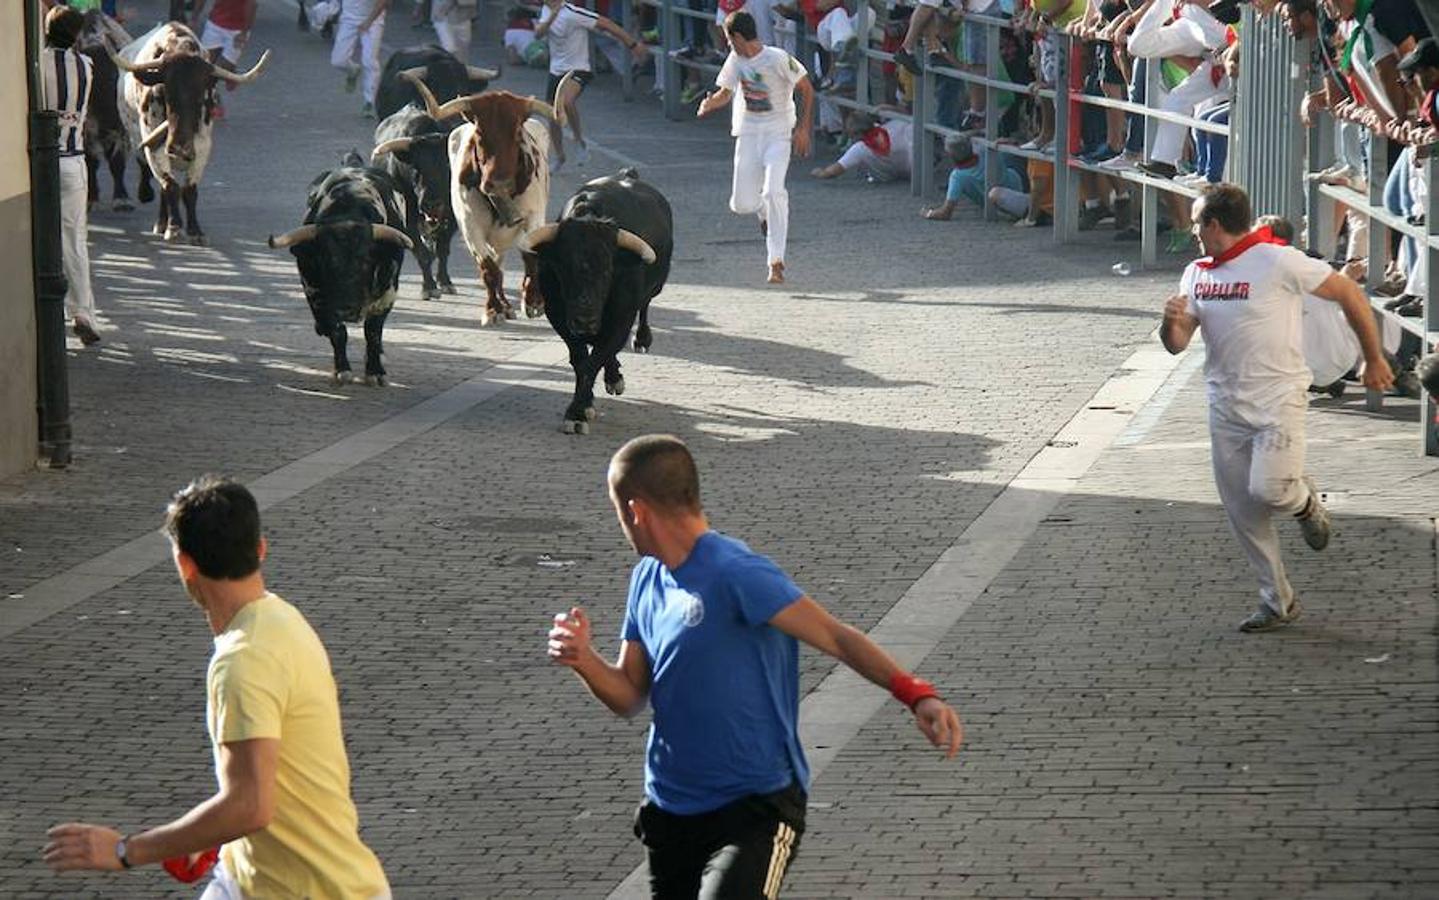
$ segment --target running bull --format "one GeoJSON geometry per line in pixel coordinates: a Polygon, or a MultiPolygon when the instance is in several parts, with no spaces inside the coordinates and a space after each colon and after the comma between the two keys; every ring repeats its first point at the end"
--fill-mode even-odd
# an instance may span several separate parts
{"type": "Polygon", "coordinates": [[[347,337],[346,322],[363,322],[366,345],[365,383],[377,386],[385,384],[386,371],[382,363],[383,326],[395,300],[404,253],[414,247],[405,230],[407,215],[405,195],[390,175],[381,169],[362,166],[359,157],[352,154],[344,166],[320,175],[309,187],[307,214],[301,227],[268,240],[271,248],[288,248],[295,257],[317,334],[330,338],[334,355],[334,382],[354,381],[346,350],[347,337]]]}
{"type": "Polygon", "coordinates": [[[607,393],[621,395],[626,387],[617,357],[638,320],[633,348],[646,353],[653,342],[647,315],[650,301],[664,289],[674,248],[671,207],[659,191],[639,179],[634,168],[612,175],[587,182],[566,204],[557,223],[542,226],[528,234],[524,249],[536,256],[536,272],[548,320],[568,347],[575,380],[574,396],[564,414],[563,431],[584,434],[595,416],[593,387],[596,376],[603,369],[607,393]]]}
{"type": "Polygon", "coordinates": [[[377,116],[382,120],[401,109],[405,104],[422,102],[415,83],[423,83],[440,102],[484,91],[489,83],[500,76],[500,70],[469,66],[438,46],[430,45],[396,51],[387,60],[381,75],[375,102],[377,116]]]}
{"type": "Polygon", "coordinates": [[[195,33],[179,22],[167,22],[110,57],[122,72],[119,85],[119,104],[131,144],[141,152],[139,200],[149,202],[152,172],[161,188],[158,216],[154,231],[169,241],[181,241],[179,201],[185,201],[185,239],[194,244],[206,243],[196,212],[199,186],[211,152],[216,85],[221,80],[244,85],[259,76],[270,57],[268,50],[248,73],[237,74],[215,66],[202,51],[195,33]]]}
{"type": "Polygon", "coordinates": [[[375,132],[376,146],[371,155],[372,163],[388,172],[404,193],[409,213],[406,230],[416,246],[414,252],[423,276],[422,297],[435,300],[443,293],[457,293],[447,268],[451,243],[458,226],[451,207],[450,188],[450,168],[447,146],[449,130],[429,115],[423,107],[408,104],[380,123],[375,132]]]}
{"type": "MultiPolygon", "coordinates": [[[[502,91],[465,96],[440,105],[423,83],[417,85],[431,117],[439,122],[461,115],[466,120],[449,134],[448,147],[451,169],[451,203],[464,241],[479,266],[488,296],[481,323],[486,326],[515,316],[504,294],[501,262],[508,249],[525,234],[543,224],[548,200],[550,132],[548,124],[532,120],[533,114],[555,121],[555,110],[543,101],[502,91]]],[[[521,289],[526,314],[534,318],[544,310],[534,281],[533,258],[527,253],[524,258],[526,274],[521,289]]]]}

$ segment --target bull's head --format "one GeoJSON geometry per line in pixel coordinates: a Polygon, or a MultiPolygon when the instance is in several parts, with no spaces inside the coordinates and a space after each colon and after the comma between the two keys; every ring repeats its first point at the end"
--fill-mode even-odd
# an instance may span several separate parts
{"type": "Polygon", "coordinates": [[[270,237],[268,243],[271,248],[289,248],[296,259],[308,303],[314,317],[316,333],[329,337],[338,322],[355,320],[372,299],[381,295],[392,286],[405,250],[412,249],[412,242],[401,230],[386,225],[363,222],[305,225],[284,234],[270,237]]]}
{"type": "Polygon", "coordinates": [[[541,291],[548,302],[563,302],[567,329],[580,338],[593,338],[598,334],[605,305],[618,274],[617,267],[647,265],[657,260],[654,249],[636,234],[620,228],[611,220],[586,216],[566,219],[532,230],[520,243],[522,251],[536,254],[541,291]]]}
{"type": "Polygon", "coordinates": [[[414,171],[414,182],[421,220],[421,228],[427,235],[433,235],[449,216],[450,202],[450,165],[446,146],[448,135],[429,118],[421,118],[408,130],[414,133],[384,141],[375,147],[371,155],[372,163],[388,153],[414,171]]]}
{"type": "Polygon", "coordinates": [[[133,63],[112,52],[110,56],[118,68],[131,73],[142,83],[152,88],[151,101],[163,104],[165,115],[164,123],[143,137],[142,145],[152,149],[163,141],[166,154],[181,160],[191,160],[194,156],[194,139],[202,124],[208,122],[215,101],[214,92],[217,82],[222,80],[237,84],[244,84],[254,80],[267,64],[270,54],[267,50],[249,72],[238,74],[216,66],[202,56],[188,50],[180,49],[145,63],[133,63]]]}
{"type": "Polygon", "coordinates": [[[508,199],[523,191],[526,162],[522,159],[524,145],[522,129],[527,118],[534,113],[555,120],[555,111],[550,105],[534,98],[521,97],[506,91],[490,92],[459,97],[440,106],[422,82],[416,82],[416,87],[424,100],[429,115],[438,122],[460,115],[475,126],[475,133],[464,150],[463,161],[456,176],[463,186],[476,188],[488,195],[508,199]]]}

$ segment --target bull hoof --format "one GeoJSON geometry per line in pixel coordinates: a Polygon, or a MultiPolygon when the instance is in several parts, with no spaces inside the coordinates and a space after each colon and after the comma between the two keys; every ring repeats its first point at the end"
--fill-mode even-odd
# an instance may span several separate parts
{"type": "Polygon", "coordinates": [[[165,231],[163,235],[163,240],[168,243],[177,244],[186,242],[185,236],[178,228],[170,228],[165,231]]]}
{"type": "Polygon", "coordinates": [[[344,370],[332,373],[331,380],[334,385],[355,384],[359,379],[351,370],[344,370]]]}
{"type": "Polygon", "coordinates": [[[421,299],[426,300],[435,300],[441,298],[441,292],[439,288],[434,286],[431,286],[422,288],[421,299]]]}
{"type": "Polygon", "coordinates": [[[481,322],[482,327],[503,324],[505,317],[502,312],[487,309],[482,313],[481,322]]]}
{"type": "Polygon", "coordinates": [[[442,281],[439,286],[442,294],[453,295],[459,294],[456,287],[452,282],[446,281],[442,281]]]}
{"type": "Polygon", "coordinates": [[[513,307],[507,305],[503,311],[503,318],[507,320],[513,320],[517,318],[517,315],[513,307]]]}
{"type": "Polygon", "coordinates": [[[588,422],[580,421],[567,420],[562,423],[561,431],[565,434],[570,434],[583,435],[589,433],[590,427],[588,422]]]}
{"type": "Polygon", "coordinates": [[[115,198],[112,203],[112,210],[115,212],[131,212],[135,208],[132,202],[127,198],[115,198]]]}
{"type": "Polygon", "coordinates": [[[386,378],[384,374],[365,375],[364,382],[366,386],[375,387],[384,387],[386,384],[386,378]]]}
{"type": "Polygon", "coordinates": [[[608,393],[615,396],[623,395],[625,388],[625,382],[622,376],[611,382],[605,382],[605,388],[608,393]]]}
{"type": "Polygon", "coordinates": [[[538,318],[544,314],[544,307],[537,305],[524,304],[524,311],[527,318],[538,318]]]}
{"type": "Polygon", "coordinates": [[[190,245],[200,247],[208,246],[208,238],[202,233],[192,234],[187,235],[187,241],[190,245]]]}
{"type": "Polygon", "coordinates": [[[583,416],[587,422],[594,421],[597,417],[597,413],[594,407],[590,406],[585,408],[583,411],[583,416]]]}

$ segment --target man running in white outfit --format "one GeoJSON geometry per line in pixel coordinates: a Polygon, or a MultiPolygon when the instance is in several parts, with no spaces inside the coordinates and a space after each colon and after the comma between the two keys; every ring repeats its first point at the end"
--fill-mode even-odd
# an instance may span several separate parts
{"type": "Polygon", "coordinates": [[[786,51],[760,43],[754,19],[750,14],[742,11],[729,15],[724,28],[732,49],[716,79],[718,89],[700,103],[697,116],[702,117],[730,103],[739,89],[742,99],[733,106],[732,135],[736,137],[731,210],[742,215],[757,213],[767,242],[769,284],[784,282],[788,218],[788,198],[785,182],[791,151],[801,157],[809,156],[814,100],[814,92],[802,65],[786,51]],[[802,109],[797,117],[794,100],[794,91],[799,90],[802,109]]]}
{"type": "MultiPolygon", "coordinates": [[[[589,153],[583,134],[578,107],[578,97],[593,77],[589,40],[591,32],[600,31],[610,35],[627,47],[638,61],[649,54],[646,47],[614,22],[591,10],[560,0],[546,0],[533,35],[536,40],[548,37],[550,55],[549,76],[545,97],[569,124],[576,144],[576,159],[581,166],[588,161],[589,153]]],[[[557,170],[565,159],[562,130],[556,122],[551,127],[556,163],[552,168],[557,170]]]]}
{"type": "Polygon", "coordinates": [[[1180,294],[1167,299],[1159,336],[1172,355],[1186,350],[1196,330],[1203,329],[1213,468],[1218,491],[1232,530],[1259,576],[1261,601],[1258,609],[1238,626],[1244,632],[1268,631],[1299,618],[1301,605],[1285,575],[1273,513],[1294,515],[1310,548],[1322,551],[1330,537],[1330,519],[1312,479],[1304,475],[1306,389],[1311,379],[1302,351],[1302,304],[1305,293],[1338,303],[1364,349],[1364,385],[1375,390],[1386,390],[1393,381],[1363,289],[1322,261],[1275,241],[1267,227],[1251,231],[1253,218],[1248,195],[1237,185],[1219,184],[1206,188],[1192,206],[1192,228],[1208,256],[1189,264],[1182,277],[1180,294]]]}
{"type": "Polygon", "coordinates": [[[331,58],[331,65],[346,71],[346,91],[354,91],[357,82],[363,76],[361,87],[363,99],[362,115],[368,118],[375,118],[374,102],[378,91],[380,72],[380,53],[385,23],[385,16],[390,0],[341,0],[341,10],[331,58]],[[356,49],[360,55],[358,65],[355,60],[356,49]]]}

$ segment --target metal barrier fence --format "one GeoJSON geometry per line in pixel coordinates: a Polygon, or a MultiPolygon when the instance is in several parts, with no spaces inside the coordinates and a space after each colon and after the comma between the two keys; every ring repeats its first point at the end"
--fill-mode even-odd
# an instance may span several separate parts
{"type": "MultiPolygon", "coordinates": [[[[1000,31],[1016,29],[1010,19],[966,14],[964,22],[985,29],[984,74],[931,64],[914,80],[911,113],[903,116],[874,101],[873,64],[894,63],[893,55],[870,46],[874,9],[862,1],[854,15],[859,54],[853,97],[817,93],[818,101],[912,122],[911,194],[931,197],[936,185],[935,139],[961,133],[936,122],[936,102],[940,78],[984,87],[986,99],[983,133],[970,135],[973,144],[986,150],[984,217],[996,218],[990,190],[1001,183],[1005,155],[1046,162],[1053,166],[1053,238],[1060,243],[1074,240],[1079,229],[1080,181],[1086,174],[1111,177],[1140,192],[1137,204],[1130,200],[1140,232],[1140,265],[1153,266],[1159,259],[1160,198],[1166,193],[1187,199],[1197,197],[1199,188],[1131,169],[1106,169],[1077,158],[1083,108],[1113,109],[1144,119],[1144,158],[1150,158],[1160,122],[1223,136],[1232,145],[1227,164],[1235,181],[1244,173],[1263,184],[1246,185],[1264,212],[1265,197],[1290,198],[1295,171],[1305,167],[1295,154],[1265,141],[1260,130],[1271,115],[1285,113],[1286,99],[1294,95],[1294,84],[1270,85],[1247,104],[1231,94],[1236,122],[1252,123],[1243,130],[1155,107],[1162,95],[1158,65],[1145,65],[1144,103],[1084,93],[1081,54],[1086,41],[1064,34],[1057,35],[1061,51],[1055,86],[1037,90],[1009,79],[1002,67],[1000,31]],[[1054,104],[1056,137],[1050,154],[1027,150],[1000,137],[1000,92],[1037,96],[1054,104]]],[[[1309,180],[1305,198],[1311,243],[1332,254],[1336,202],[1364,213],[1370,220],[1418,241],[1426,254],[1429,274],[1439,272],[1439,191],[1431,190],[1422,225],[1390,213],[1382,202],[1387,150],[1383,139],[1373,139],[1368,195],[1309,180]]],[[[714,4],[701,0],[707,8],[693,9],[674,0],[616,0],[631,34],[639,33],[634,15],[644,6],[657,10],[661,44],[652,49],[666,117],[676,120],[690,115],[681,99],[684,71],[693,70],[712,76],[720,66],[679,56],[681,25],[687,18],[708,27],[716,21],[714,4]]],[[[1294,72],[1295,60],[1307,58],[1307,45],[1286,44],[1276,56],[1274,41],[1288,41],[1276,23],[1257,23],[1246,9],[1241,86],[1253,86],[1256,71],[1276,71],[1253,56],[1264,52],[1269,62],[1294,72]]],[[[1381,301],[1371,301],[1379,320],[1397,324],[1429,350],[1439,338],[1439,290],[1431,279],[1426,285],[1424,320],[1405,319],[1383,310],[1381,301]]],[[[1439,425],[1434,398],[1421,399],[1422,452],[1439,456],[1439,425]]],[[[777,30],[792,34],[800,61],[812,69],[817,43],[803,23],[780,19],[777,30]]],[[[1368,249],[1370,285],[1383,275],[1388,243],[1383,228],[1371,228],[1368,249]]],[[[1325,145],[1328,128],[1311,129],[1308,160],[1333,160],[1332,141],[1325,145]]],[[[627,99],[633,97],[633,72],[622,71],[627,99]]],[[[1371,409],[1382,405],[1382,395],[1370,391],[1366,400],[1371,409]]],[[[1432,156],[1426,164],[1432,186],[1439,164],[1432,156]]],[[[1273,211],[1293,217],[1292,201],[1273,211]]]]}

